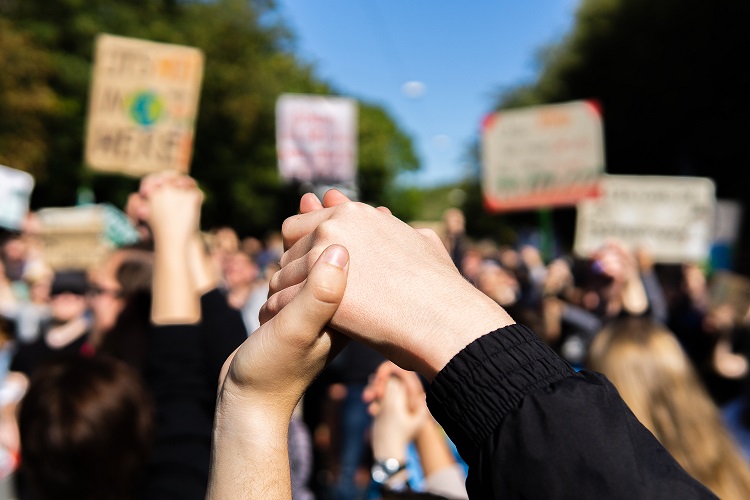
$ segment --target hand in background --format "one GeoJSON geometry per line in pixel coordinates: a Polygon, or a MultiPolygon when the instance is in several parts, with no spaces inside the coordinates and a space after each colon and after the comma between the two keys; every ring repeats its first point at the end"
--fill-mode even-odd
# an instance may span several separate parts
{"type": "Polygon", "coordinates": [[[363,395],[364,400],[370,403],[368,409],[374,418],[372,432],[372,444],[374,459],[379,460],[395,458],[402,462],[406,459],[406,448],[413,440],[429,416],[424,393],[420,380],[416,374],[402,369],[391,362],[385,362],[380,366],[368,387],[363,395]]]}
{"type": "Polygon", "coordinates": [[[129,195],[125,209],[126,213],[138,230],[143,240],[150,240],[152,236],[148,222],[151,216],[151,209],[149,205],[149,199],[154,192],[165,185],[170,185],[174,187],[186,189],[197,188],[197,182],[189,176],[172,171],[163,171],[144,176],[141,180],[138,191],[129,195]]]}
{"type": "Polygon", "coordinates": [[[203,199],[203,195],[194,182],[186,182],[184,177],[163,178],[161,182],[149,184],[148,196],[144,197],[146,201],[146,220],[155,238],[176,238],[181,241],[185,241],[199,230],[200,210],[203,199]]]}

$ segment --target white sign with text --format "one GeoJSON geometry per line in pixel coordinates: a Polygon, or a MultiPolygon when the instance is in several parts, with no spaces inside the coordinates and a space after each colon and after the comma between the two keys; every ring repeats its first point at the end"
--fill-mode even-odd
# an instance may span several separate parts
{"type": "Polygon", "coordinates": [[[276,114],[277,148],[280,174],[284,179],[310,182],[349,183],[355,181],[357,165],[357,101],[347,98],[313,95],[283,94],[277,101],[276,114]]]}
{"type": "Polygon", "coordinates": [[[651,253],[655,261],[665,263],[700,262],[708,258],[712,241],[715,204],[715,185],[711,179],[690,177],[606,175],[602,181],[600,198],[580,202],[577,207],[577,220],[574,250],[578,255],[586,257],[596,250],[608,239],[620,240],[632,248],[642,248],[651,253]]]}
{"type": "Polygon", "coordinates": [[[486,117],[482,125],[482,184],[485,206],[491,212],[522,210],[564,205],[573,205],[582,199],[598,196],[599,177],[604,173],[604,153],[602,119],[600,109],[595,101],[575,101],[566,103],[499,111],[486,117]]]}

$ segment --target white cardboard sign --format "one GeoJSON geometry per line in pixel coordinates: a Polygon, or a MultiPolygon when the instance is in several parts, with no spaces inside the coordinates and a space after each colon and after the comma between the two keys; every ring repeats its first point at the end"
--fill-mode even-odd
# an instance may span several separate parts
{"type": "Polygon", "coordinates": [[[350,183],[355,180],[357,165],[357,106],[354,100],[347,98],[311,95],[284,94],[277,100],[276,113],[277,148],[280,175],[285,179],[311,182],[350,183]]]}
{"type": "Polygon", "coordinates": [[[577,208],[577,221],[574,250],[578,255],[587,256],[597,249],[608,239],[620,240],[632,248],[642,247],[651,253],[656,261],[666,263],[699,262],[708,258],[712,241],[715,204],[715,185],[711,179],[690,177],[606,175],[602,181],[600,198],[582,201],[577,208]]]}
{"type": "Polygon", "coordinates": [[[482,183],[485,205],[489,211],[498,212],[574,204],[583,198],[597,197],[599,180],[604,171],[604,153],[602,119],[598,104],[593,101],[574,101],[567,103],[500,111],[485,118],[482,125],[482,183]]]}

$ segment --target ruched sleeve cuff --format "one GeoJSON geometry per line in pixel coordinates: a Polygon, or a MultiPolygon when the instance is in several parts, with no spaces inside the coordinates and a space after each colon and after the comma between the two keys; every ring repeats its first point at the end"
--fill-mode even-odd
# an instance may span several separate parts
{"type": "Polygon", "coordinates": [[[508,413],[516,409],[527,394],[575,374],[573,368],[546,345],[533,331],[522,325],[514,324],[494,331],[475,340],[461,351],[440,371],[431,384],[427,397],[428,408],[456,445],[463,459],[471,466],[481,446],[508,413]]]}

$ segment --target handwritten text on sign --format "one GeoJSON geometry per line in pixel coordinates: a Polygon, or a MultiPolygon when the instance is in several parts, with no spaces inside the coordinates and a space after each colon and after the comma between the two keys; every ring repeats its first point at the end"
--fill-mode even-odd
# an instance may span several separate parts
{"type": "Polygon", "coordinates": [[[94,71],[91,88],[86,144],[86,163],[96,170],[121,173],[138,176],[157,171],[173,169],[187,173],[192,152],[193,134],[203,70],[203,55],[198,49],[110,35],[101,35],[97,38],[94,71]]]}
{"type": "Polygon", "coordinates": [[[698,262],[707,259],[712,239],[715,203],[715,185],[709,178],[650,176],[621,176],[607,175],[602,182],[602,195],[599,199],[583,201],[578,205],[575,250],[579,255],[586,256],[598,248],[609,238],[621,240],[633,248],[642,247],[651,253],[656,261],[665,263],[698,262]]]}
{"type": "Polygon", "coordinates": [[[598,195],[598,180],[604,170],[603,134],[600,112],[595,103],[588,101],[575,101],[567,103],[503,111],[487,116],[482,127],[482,144],[483,192],[487,208],[492,211],[528,209],[549,206],[574,204],[581,199],[598,195]]]}
{"type": "Polygon", "coordinates": [[[357,157],[357,113],[356,102],[351,99],[322,96],[285,94],[278,99],[276,109],[277,131],[277,145],[280,175],[284,178],[305,181],[332,182],[351,182],[355,180],[357,157]]]}

